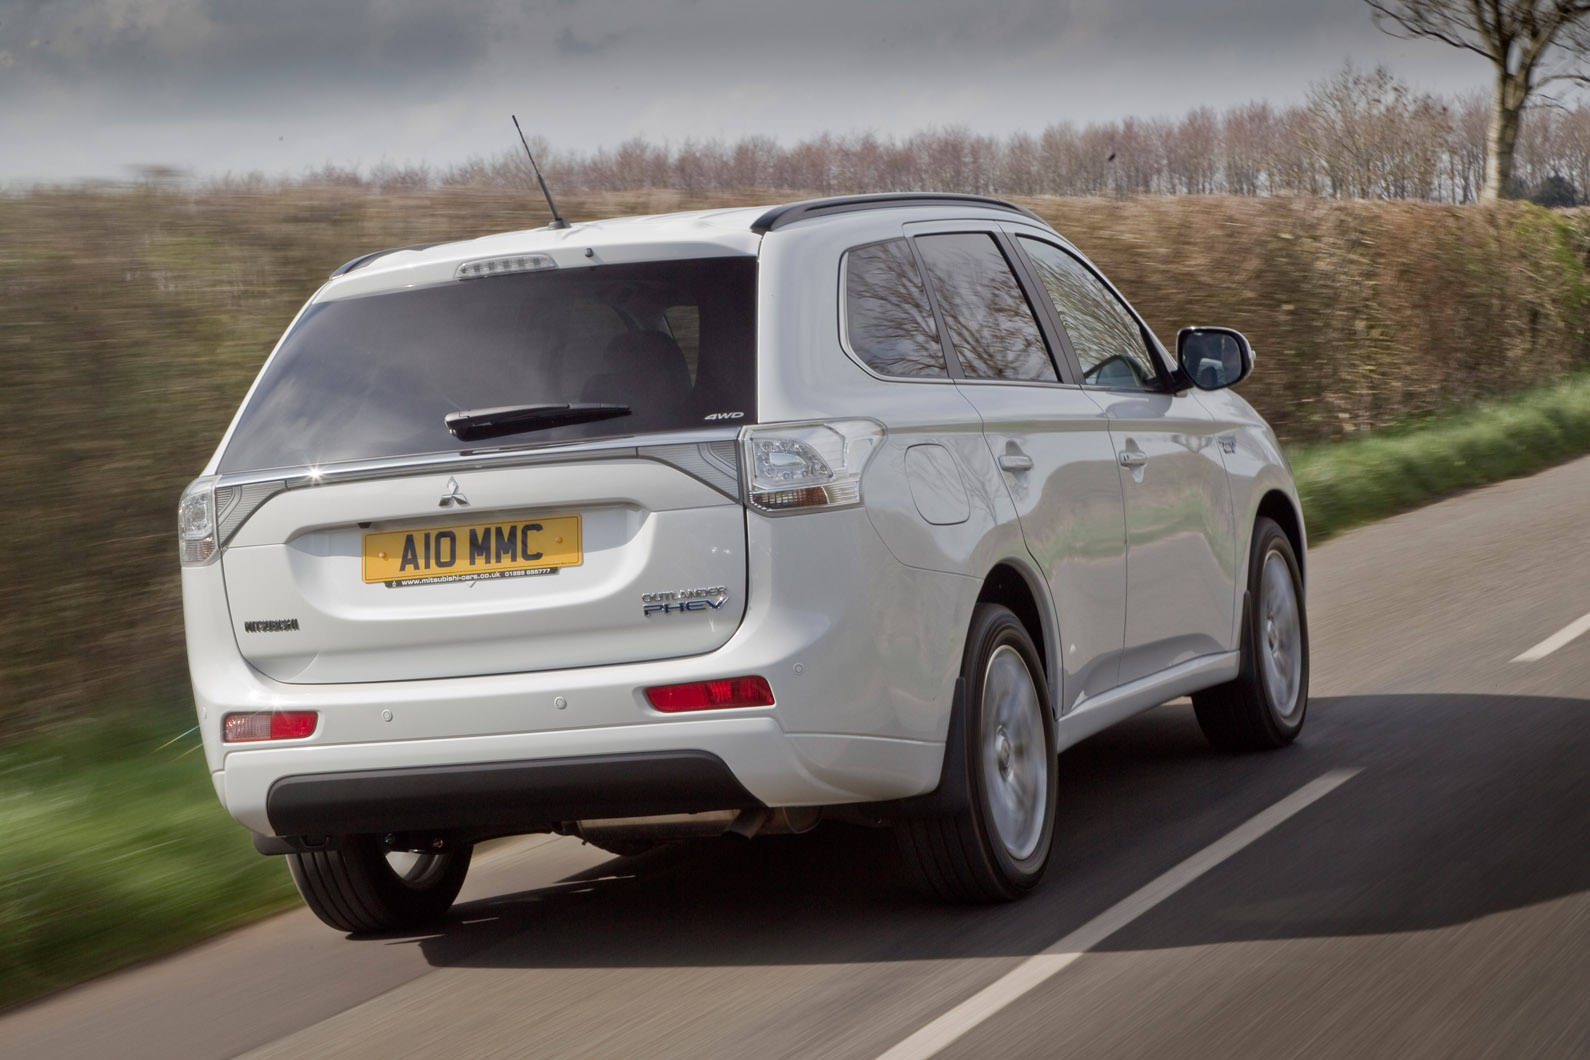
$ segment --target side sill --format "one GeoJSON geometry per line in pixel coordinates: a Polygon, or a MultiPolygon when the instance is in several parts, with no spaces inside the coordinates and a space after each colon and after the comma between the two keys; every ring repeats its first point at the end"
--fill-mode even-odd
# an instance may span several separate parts
{"type": "Polygon", "coordinates": [[[1231,651],[1192,659],[1161,672],[1082,700],[1060,719],[1057,726],[1057,748],[1062,751],[1116,723],[1172,699],[1235,679],[1240,672],[1241,652],[1231,651]]]}

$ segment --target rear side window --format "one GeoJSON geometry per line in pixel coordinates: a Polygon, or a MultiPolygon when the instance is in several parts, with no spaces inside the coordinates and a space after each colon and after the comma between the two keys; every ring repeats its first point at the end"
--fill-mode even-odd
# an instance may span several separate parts
{"type": "Polygon", "coordinates": [[[563,269],[489,277],[317,304],[303,314],[255,389],[219,466],[222,473],[702,427],[714,413],[738,413],[735,423],[755,422],[755,259],[746,256],[563,269]],[[506,406],[587,402],[628,405],[629,415],[468,443],[455,439],[444,422],[448,413],[506,406]]]}
{"type": "Polygon", "coordinates": [[[1054,382],[1059,378],[1032,310],[996,240],[986,232],[919,236],[917,242],[954,349],[967,378],[1054,382]]]}
{"type": "Polygon", "coordinates": [[[845,338],[851,351],[878,373],[890,376],[948,378],[944,355],[925,288],[909,244],[902,238],[849,250],[844,259],[845,295],[845,338]]]}

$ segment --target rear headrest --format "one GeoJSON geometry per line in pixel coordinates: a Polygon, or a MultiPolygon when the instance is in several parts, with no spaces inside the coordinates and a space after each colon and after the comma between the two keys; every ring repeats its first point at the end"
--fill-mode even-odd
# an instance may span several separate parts
{"type": "Polygon", "coordinates": [[[602,354],[602,376],[621,377],[627,392],[643,391],[660,401],[679,401],[688,396],[692,386],[687,364],[677,343],[669,336],[657,331],[636,331],[619,334],[609,341],[602,354]]]}

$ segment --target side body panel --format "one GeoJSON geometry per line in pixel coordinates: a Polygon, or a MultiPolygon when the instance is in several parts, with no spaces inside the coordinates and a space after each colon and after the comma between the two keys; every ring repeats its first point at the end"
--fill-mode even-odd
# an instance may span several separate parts
{"type": "MultiPolygon", "coordinates": [[[[758,315],[763,360],[758,371],[761,422],[865,416],[885,424],[888,436],[869,465],[862,484],[866,511],[891,554],[908,568],[959,574],[967,580],[955,610],[959,622],[951,655],[934,663],[952,677],[958,670],[967,623],[983,579],[1000,563],[1020,570],[1037,595],[1047,658],[1060,658],[1054,602],[1024,538],[1021,519],[983,434],[983,425],[967,389],[948,379],[894,379],[874,374],[846,351],[841,338],[841,260],[846,249],[906,235],[914,227],[905,210],[870,217],[856,214],[794,225],[764,240],[760,262],[762,292],[758,315]],[[939,491],[926,478],[927,468],[944,472],[953,465],[957,480],[939,491]],[[967,518],[955,522],[933,512],[960,506],[963,493],[967,518]],[[929,456],[921,451],[925,445],[941,451],[929,456]]],[[[948,697],[935,705],[937,739],[947,730],[951,703],[948,697]]],[[[1053,702],[1062,702],[1061,672],[1049,674],[1053,702]]],[[[992,230],[993,219],[972,214],[969,225],[992,230]]],[[[1112,641],[1118,649],[1120,629],[1115,627],[1112,641]]]]}

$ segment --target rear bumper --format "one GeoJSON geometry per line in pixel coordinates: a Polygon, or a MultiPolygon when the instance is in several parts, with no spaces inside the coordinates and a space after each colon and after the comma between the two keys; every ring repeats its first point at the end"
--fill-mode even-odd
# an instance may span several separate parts
{"type": "Polygon", "coordinates": [[[230,752],[214,778],[223,803],[238,821],[261,835],[324,835],[481,827],[533,832],[558,821],[768,806],[809,806],[896,799],[924,793],[937,785],[943,754],[943,743],[872,737],[784,734],[772,717],[687,719],[675,723],[433,740],[263,747],[230,752]]]}
{"type": "MultiPolygon", "coordinates": [[[[743,622],[727,644],[703,655],[623,664],[424,680],[312,685],[277,682],[249,667],[238,652],[218,566],[183,568],[183,585],[190,671],[208,761],[220,800],[237,820],[260,835],[299,834],[314,786],[297,792],[292,830],[279,829],[270,803],[277,781],[387,771],[436,770],[458,782],[436,780],[426,798],[462,808],[447,819],[463,820],[465,809],[488,811],[491,799],[474,798],[459,768],[628,755],[708,755],[722,762],[742,792],[767,807],[818,806],[910,798],[937,786],[964,633],[978,585],[972,578],[902,567],[884,548],[863,511],[854,509],[787,520],[749,519],[749,597],[743,622]],[[643,690],[653,685],[754,674],[767,678],[776,704],[672,716],[652,710],[643,690]],[[229,711],[317,710],[320,724],[309,738],[262,744],[223,744],[220,718],[229,711]]],[[[566,820],[621,815],[603,807],[601,785],[592,783],[590,807],[565,802],[566,820]]],[[[411,828],[367,805],[352,822],[375,832],[411,828]]],[[[663,798],[633,816],[681,811],[663,798]]],[[[500,796],[512,801],[532,798],[506,782],[500,796]]],[[[707,809],[730,809],[744,801],[737,790],[730,801],[707,809]]],[[[314,831],[332,835],[332,823],[321,823],[314,831]]]]}

